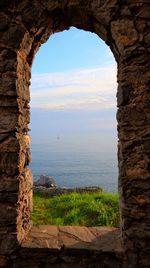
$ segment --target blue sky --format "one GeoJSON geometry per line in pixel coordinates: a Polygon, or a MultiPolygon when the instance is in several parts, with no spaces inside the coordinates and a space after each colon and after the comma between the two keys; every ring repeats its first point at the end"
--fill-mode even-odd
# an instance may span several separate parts
{"type": "Polygon", "coordinates": [[[46,43],[41,46],[35,57],[32,68],[31,91],[31,136],[41,132],[41,129],[45,129],[44,133],[54,133],[58,135],[65,133],[90,133],[99,132],[104,133],[108,132],[116,134],[116,121],[115,117],[116,109],[116,90],[117,86],[116,79],[116,62],[110,50],[102,40],[95,34],[72,28],[70,30],[52,35],[46,43]]]}
{"type": "Polygon", "coordinates": [[[108,47],[96,34],[71,27],[70,29],[62,32],[53,34],[45,44],[43,44],[36,55],[32,68],[32,73],[46,73],[53,72],[51,73],[69,71],[81,69],[96,68],[115,65],[115,61],[113,55],[108,47]]]}

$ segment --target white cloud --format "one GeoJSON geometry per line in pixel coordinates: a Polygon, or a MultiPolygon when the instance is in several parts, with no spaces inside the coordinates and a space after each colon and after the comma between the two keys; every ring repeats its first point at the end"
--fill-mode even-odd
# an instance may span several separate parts
{"type": "Polygon", "coordinates": [[[84,69],[72,71],[57,73],[34,74],[32,78],[31,91],[31,108],[38,108],[54,110],[78,110],[82,109],[87,110],[98,110],[107,108],[111,108],[116,106],[116,90],[117,86],[116,79],[116,67],[114,65],[102,68],[84,69]]]}

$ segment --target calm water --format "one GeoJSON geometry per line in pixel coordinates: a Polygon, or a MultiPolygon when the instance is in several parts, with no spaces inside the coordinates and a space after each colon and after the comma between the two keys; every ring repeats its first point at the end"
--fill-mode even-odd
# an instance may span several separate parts
{"type": "Polygon", "coordinates": [[[31,145],[32,162],[30,165],[35,181],[41,174],[49,175],[54,177],[58,185],[62,187],[74,187],[95,186],[99,186],[109,192],[117,192],[117,182],[118,178],[117,161],[116,151],[112,147],[110,143],[111,152],[109,149],[109,144],[106,146],[102,146],[102,141],[96,143],[95,136],[92,141],[91,137],[87,138],[82,137],[82,143],[80,137],[61,137],[57,136],[59,137],[43,138],[42,140],[38,140],[34,139],[31,145]],[[103,150],[106,147],[106,151],[103,150]]]}

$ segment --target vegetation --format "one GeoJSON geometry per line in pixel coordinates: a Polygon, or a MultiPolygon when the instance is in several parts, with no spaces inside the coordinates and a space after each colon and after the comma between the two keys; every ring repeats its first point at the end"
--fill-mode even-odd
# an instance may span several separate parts
{"type": "Polygon", "coordinates": [[[91,226],[113,226],[117,227],[119,223],[118,195],[114,194],[98,192],[99,193],[77,193],[65,194],[58,196],[47,198],[38,193],[34,194],[34,207],[32,217],[33,224],[59,225],[68,225],[91,226]]]}

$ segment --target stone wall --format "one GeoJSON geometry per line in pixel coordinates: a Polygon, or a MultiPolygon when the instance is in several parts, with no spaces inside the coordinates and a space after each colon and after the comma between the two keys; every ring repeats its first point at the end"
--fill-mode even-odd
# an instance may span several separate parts
{"type": "MultiPolygon", "coordinates": [[[[120,206],[120,238],[123,244],[124,260],[118,267],[145,268],[150,266],[150,195],[149,183],[150,179],[150,118],[149,107],[150,93],[149,89],[150,79],[150,0],[85,0],[45,0],[41,1],[35,0],[31,1],[27,0],[0,0],[0,59],[0,78],[1,82],[0,93],[0,209],[1,213],[0,222],[0,267],[11,267],[25,267],[19,253],[26,238],[31,230],[30,213],[32,205],[32,175],[28,169],[28,165],[30,161],[28,127],[30,117],[29,106],[30,96],[29,91],[31,66],[35,55],[41,44],[45,42],[51,34],[67,29],[72,26],[94,32],[110,46],[118,65],[118,82],[117,99],[118,111],[117,115],[119,140],[118,145],[119,180],[120,206]],[[16,251],[20,260],[20,266],[15,265],[16,251]]],[[[113,267],[113,259],[117,261],[111,251],[105,255],[107,262],[102,259],[87,267],[113,267]],[[109,253],[113,258],[109,263],[109,253]]],[[[42,264],[32,264],[32,256],[28,267],[41,267],[42,264]]],[[[59,258],[60,267],[71,267],[59,258]]],[[[28,253],[31,257],[37,249],[31,247],[28,253]]],[[[72,260],[70,256],[71,266],[76,267],[72,260]]],[[[47,252],[48,249],[44,248],[39,252],[47,252]]],[[[50,267],[46,263],[44,267],[50,267]]]]}

